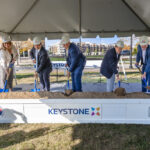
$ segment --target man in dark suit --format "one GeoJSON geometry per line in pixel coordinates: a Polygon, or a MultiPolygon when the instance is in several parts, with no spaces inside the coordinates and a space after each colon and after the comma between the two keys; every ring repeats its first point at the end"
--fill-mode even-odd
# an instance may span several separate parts
{"type": "Polygon", "coordinates": [[[42,89],[42,91],[50,91],[50,83],[49,79],[50,73],[52,70],[52,65],[49,57],[47,52],[44,47],[43,47],[41,43],[41,39],[39,37],[35,37],[33,40],[33,45],[35,46],[31,49],[30,54],[31,57],[33,61],[33,63],[36,63],[36,67],[35,76],[36,77],[39,75],[41,85],[42,89]]]}
{"type": "Polygon", "coordinates": [[[116,43],[115,47],[107,51],[106,55],[105,55],[101,65],[100,72],[101,74],[107,78],[107,87],[106,91],[108,92],[112,92],[114,87],[115,78],[115,74],[117,74],[117,78],[119,81],[119,76],[117,68],[117,64],[118,64],[120,58],[120,54],[124,46],[124,42],[120,40],[116,43]]]}
{"type": "Polygon", "coordinates": [[[137,47],[138,53],[137,51],[136,62],[136,66],[139,66],[140,61],[141,62],[142,68],[142,81],[141,79],[142,87],[142,92],[146,92],[148,90],[144,87],[146,87],[145,83],[143,79],[147,80],[145,81],[149,83],[147,84],[150,85],[150,47],[148,43],[149,43],[148,38],[149,37],[143,36],[141,37],[140,38],[140,43],[137,47]]]}
{"type": "Polygon", "coordinates": [[[71,72],[72,84],[72,88],[73,92],[82,92],[82,83],[81,81],[83,69],[84,69],[86,61],[86,58],[81,51],[75,44],[70,42],[70,38],[68,34],[67,34],[63,35],[63,36],[61,40],[61,43],[64,47],[65,49],[68,53],[67,62],[68,63],[65,65],[69,67],[68,72],[68,79],[70,75],[71,72]]]}

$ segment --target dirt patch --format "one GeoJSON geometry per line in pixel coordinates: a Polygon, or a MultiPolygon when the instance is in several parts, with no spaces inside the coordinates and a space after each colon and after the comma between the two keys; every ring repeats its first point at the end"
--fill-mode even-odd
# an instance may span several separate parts
{"type": "Polygon", "coordinates": [[[66,96],[70,96],[73,92],[72,90],[65,90],[65,94],[66,96]]]}
{"type": "Polygon", "coordinates": [[[117,96],[125,96],[126,95],[126,91],[125,88],[118,87],[120,88],[116,88],[114,92],[117,96]]]}
{"type": "Polygon", "coordinates": [[[116,98],[114,99],[120,98],[124,98],[122,99],[127,98],[127,99],[130,98],[134,98],[138,99],[141,98],[145,98],[149,99],[150,97],[150,95],[149,94],[141,93],[143,92],[128,93],[124,96],[118,96],[114,93],[108,93],[104,92],[100,93],[96,92],[79,92],[73,93],[73,94],[69,96],[65,96],[64,93],[58,92],[37,92],[39,93],[33,92],[10,92],[8,93],[0,93],[0,99],[77,99],[81,98],[86,99],[84,98],[88,99],[105,98],[116,98]]]}

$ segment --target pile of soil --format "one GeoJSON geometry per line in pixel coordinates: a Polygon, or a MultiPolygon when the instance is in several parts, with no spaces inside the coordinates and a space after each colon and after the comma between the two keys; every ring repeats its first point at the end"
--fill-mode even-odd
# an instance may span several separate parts
{"type": "Polygon", "coordinates": [[[66,96],[70,96],[72,93],[73,95],[73,91],[69,89],[70,90],[65,90],[65,94],[66,96]]]}
{"type": "Polygon", "coordinates": [[[134,98],[138,99],[141,98],[145,98],[150,99],[150,95],[149,94],[141,93],[143,92],[128,93],[124,96],[118,96],[114,93],[100,92],[102,93],[94,92],[78,92],[71,94],[73,95],[67,96],[63,93],[59,92],[10,92],[8,93],[0,93],[0,99],[81,99],[79,98],[86,99],[84,98],[88,99],[105,98],[116,98],[114,99],[121,98],[126,99],[130,98],[134,98]]]}
{"type": "Polygon", "coordinates": [[[114,92],[117,96],[125,96],[126,95],[126,91],[125,88],[118,87],[120,88],[116,88],[114,92]]]}

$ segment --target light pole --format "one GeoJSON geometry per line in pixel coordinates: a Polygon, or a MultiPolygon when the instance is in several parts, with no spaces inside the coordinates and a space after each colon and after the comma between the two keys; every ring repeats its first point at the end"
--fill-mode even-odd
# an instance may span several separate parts
{"type": "Polygon", "coordinates": [[[133,35],[131,35],[131,41],[130,45],[131,43],[130,48],[130,64],[129,68],[132,69],[133,68],[132,63],[132,56],[133,44],[133,35]]]}

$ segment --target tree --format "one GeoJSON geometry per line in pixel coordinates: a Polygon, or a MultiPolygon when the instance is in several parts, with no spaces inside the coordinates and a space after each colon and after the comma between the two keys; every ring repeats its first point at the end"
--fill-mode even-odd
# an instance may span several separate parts
{"type": "Polygon", "coordinates": [[[137,54],[137,50],[136,46],[133,50],[132,55],[136,55],[137,54]]]}

